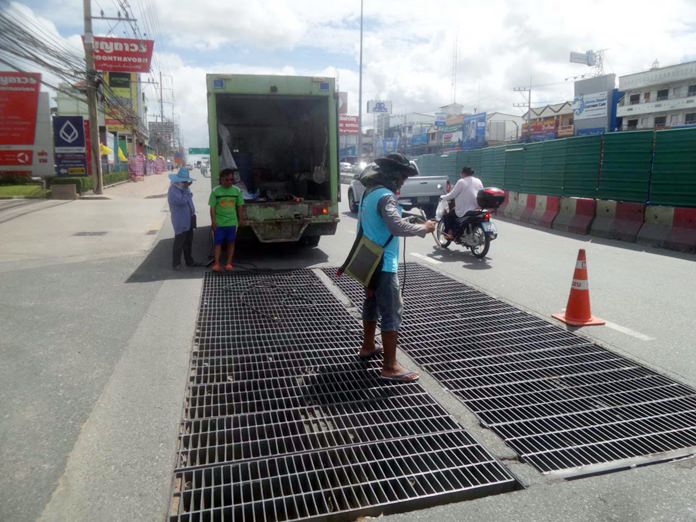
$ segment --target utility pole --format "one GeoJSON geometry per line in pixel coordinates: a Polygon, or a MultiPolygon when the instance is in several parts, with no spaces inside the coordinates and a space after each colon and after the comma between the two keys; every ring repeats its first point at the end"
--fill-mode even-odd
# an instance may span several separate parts
{"type": "Polygon", "coordinates": [[[512,91],[519,92],[527,92],[528,96],[527,103],[514,103],[513,106],[516,107],[527,107],[527,116],[526,120],[527,130],[528,137],[530,132],[531,114],[532,109],[531,105],[532,83],[532,79],[530,75],[530,82],[529,87],[514,87],[512,91]]]}
{"type": "Polygon", "coordinates": [[[94,46],[94,38],[92,26],[91,5],[91,0],[83,0],[84,20],[84,41],[86,65],[86,89],[88,108],[88,112],[91,146],[91,151],[87,151],[87,159],[91,163],[94,176],[94,193],[100,195],[103,193],[103,181],[101,167],[100,152],[99,127],[97,105],[96,70],[95,71],[93,50],[94,46]]]}
{"type": "Polygon", "coordinates": [[[162,90],[163,92],[162,81],[162,73],[160,70],[159,74],[159,78],[160,82],[159,81],[160,93],[160,120],[163,124],[164,120],[163,101],[163,95],[162,90]]]}
{"type": "Polygon", "coordinates": [[[361,5],[360,16],[360,44],[359,67],[359,129],[357,145],[357,154],[358,160],[362,155],[362,76],[363,54],[363,0],[361,0],[360,7],[361,5]]]}

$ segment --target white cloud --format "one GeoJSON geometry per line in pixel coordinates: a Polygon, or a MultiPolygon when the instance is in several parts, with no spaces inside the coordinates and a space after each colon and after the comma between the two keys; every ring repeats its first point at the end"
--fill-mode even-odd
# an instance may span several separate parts
{"type": "MultiPolygon", "coordinates": [[[[511,105],[525,100],[511,89],[517,85],[537,84],[532,100],[540,102],[560,101],[572,97],[572,82],[564,79],[591,72],[587,67],[568,63],[568,52],[590,49],[606,49],[605,71],[625,74],[648,68],[656,58],[663,66],[696,57],[696,3],[692,0],[665,0],[646,8],[632,0],[586,0],[581,3],[561,3],[551,0],[441,0],[436,3],[417,0],[364,0],[365,17],[363,101],[375,98],[391,98],[396,112],[431,112],[452,100],[452,69],[455,40],[458,54],[456,99],[468,110],[522,112],[511,105]]],[[[207,0],[173,2],[134,0],[136,15],[142,6],[156,27],[158,61],[163,71],[174,76],[176,112],[180,114],[188,145],[207,144],[207,109],[204,77],[207,72],[244,73],[277,73],[337,76],[341,89],[349,92],[349,112],[357,113],[358,88],[359,0],[267,0],[263,2],[222,2],[207,0]],[[255,59],[256,53],[273,54],[276,67],[264,66],[255,59]],[[316,58],[315,63],[307,63],[307,54],[316,58]]],[[[56,0],[45,0],[37,10],[61,26],[69,18],[79,18],[79,1],[71,0],[58,10],[56,0]]],[[[156,104],[151,93],[150,114],[156,104]]]]}

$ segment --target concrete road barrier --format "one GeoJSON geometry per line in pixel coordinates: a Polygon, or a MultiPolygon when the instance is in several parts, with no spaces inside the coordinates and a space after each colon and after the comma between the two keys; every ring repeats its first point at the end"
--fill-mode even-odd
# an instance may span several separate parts
{"type": "Polygon", "coordinates": [[[529,219],[529,223],[546,228],[551,228],[553,222],[558,214],[560,206],[560,197],[556,196],[537,195],[535,208],[529,219]]]}
{"type": "Polygon", "coordinates": [[[595,216],[596,205],[596,201],[592,199],[582,198],[561,198],[559,212],[552,225],[552,229],[582,234],[587,234],[595,216]]]}
{"type": "Polygon", "coordinates": [[[612,233],[612,238],[619,239],[625,241],[635,242],[638,234],[644,222],[645,214],[645,205],[640,203],[620,202],[616,208],[616,216],[612,233]]]}
{"type": "Polygon", "coordinates": [[[597,200],[596,213],[595,218],[592,223],[590,234],[598,237],[607,238],[611,238],[616,216],[617,202],[612,200],[597,200]]]}
{"type": "Polygon", "coordinates": [[[504,217],[511,218],[516,211],[519,203],[519,193],[511,191],[509,196],[509,200],[502,214],[504,217]]]}
{"type": "Polygon", "coordinates": [[[518,218],[519,221],[524,222],[529,222],[532,215],[536,207],[536,202],[538,197],[542,197],[534,194],[526,194],[526,199],[525,206],[522,208],[518,218]]]}
{"type": "Polygon", "coordinates": [[[645,212],[645,222],[638,234],[637,239],[640,243],[686,252],[696,252],[696,209],[675,207],[648,206],[645,212]]]}

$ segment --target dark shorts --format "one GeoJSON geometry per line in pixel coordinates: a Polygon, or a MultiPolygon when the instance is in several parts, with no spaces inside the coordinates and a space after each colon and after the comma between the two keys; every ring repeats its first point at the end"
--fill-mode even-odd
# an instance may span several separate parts
{"type": "Polygon", "coordinates": [[[237,231],[237,226],[230,226],[228,227],[217,227],[215,231],[215,245],[221,245],[225,243],[234,243],[236,239],[237,231]]]}
{"type": "Polygon", "coordinates": [[[378,277],[377,287],[372,297],[366,297],[363,306],[363,320],[368,321],[377,321],[381,318],[381,331],[399,331],[402,319],[403,305],[399,288],[398,274],[389,272],[381,272],[378,277]]]}

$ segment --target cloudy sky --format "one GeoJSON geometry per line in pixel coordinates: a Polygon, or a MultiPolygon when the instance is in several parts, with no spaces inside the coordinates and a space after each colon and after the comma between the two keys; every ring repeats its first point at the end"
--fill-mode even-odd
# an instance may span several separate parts
{"type": "MultiPolygon", "coordinates": [[[[363,99],[392,99],[394,112],[432,112],[455,99],[467,110],[523,114],[513,103],[527,101],[512,88],[533,83],[533,105],[540,105],[572,99],[572,77],[592,72],[586,66],[568,63],[569,52],[605,48],[605,71],[620,75],[647,69],[657,59],[662,66],[696,59],[696,0],[665,0],[649,3],[627,0],[564,2],[545,0],[441,0],[434,2],[408,0],[364,0],[363,99]],[[453,90],[453,77],[455,49],[457,81],[453,90]]],[[[337,77],[340,89],[349,92],[349,114],[358,113],[358,84],[360,0],[194,0],[130,0],[141,31],[155,38],[155,74],[165,74],[165,115],[180,118],[187,146],[207,146],[205,74],[209,72],[320,75],[337,77]]],[[[43,27],[58,34],[79,50],[82,27],[82,2],[78,0],[44,0],[19,3],[43,27]]],[[[132,37],[130,26],[124,23],[116,25],[95,21],[95,33],[132,37]]],[[[117,0],[92,0],[94,14],[116,15],[117,0]]],[[[149,114],[159,111],[157,96],[149,92],[149,114]]]]}

